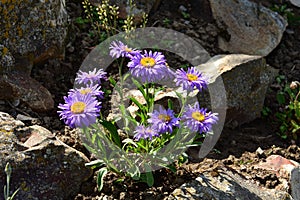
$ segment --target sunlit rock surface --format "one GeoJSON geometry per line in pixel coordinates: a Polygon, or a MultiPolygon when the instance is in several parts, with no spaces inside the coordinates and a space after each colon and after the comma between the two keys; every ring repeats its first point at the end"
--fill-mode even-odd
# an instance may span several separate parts
{"type": "MultiPolygon", "coordinates": [[[[7,162],[11,163],[12,170],[10,190],[14,191],[20,186],[20,190],[14,199],[18,200],[33,199],[45,200],[52,199],[70,199],[79,192],[81,183],[87,180],[92,174],[92,169],[85,167],[85,163],[89,162],[88,158],[82,153],[68,146],[56,138],[49,130],[37,125],[26,127],[23,122],[14,119],[6,113],[0,112],[0,178],[0,188],[3,188],[6,183],[4,169],[7,162]]],[[[4,199],[2,191],[0,193],[0,199],[4,199]]]]}
{"type": "Polygon", "coordinates": [[[220,169],[216,175],[206,172],[202,174],[196,179],[184,184],[179,188],[175,189],[172,193],[168,198],[168,200],[181,200],[185,199],[192,200],[196,199],[209,200],[213,199],[218,200],[268,200],[273,199],[292,200],[293,198],[286,192],[281,191],[273,189],[268,189],[260,187],[243,178],[242,176],[237,173],[234,173],[229,170],[225,169],[220,169]]]}
{"type": "Polygon", "coordinates": [[[251,121],[261,116],[261,112],[263,108],[266,92],[269,85],[274,79],[277,73],[277,70],[266,64],[265,60],[261,57],[241,54],[234,54],[230,55],[221,55],[215,56],[205,63],[197,67],[202,72],[209,78],[210,88],[209,94],[199,96],[199,100],[203,106],[207,105],[210,107],[217,107],[215,108],[226,106],[227,113],[226,114],[226,126],[237,126],[251,121]],[[221,77],[225,88],[220,87],[220,82],[215,80],[219,77],[221,77]]]}
{"type": "Polygon", "coordinates": [[[210,0],[210,3],[213,16],[218,23],[223,24],[227,27],[223,35],[219,36],[219,47],[223,50],[232,53],[239,53],[251,55],[258,55],[265,56],[269,54],[279,43],[285,30],[287,23],[279,14],[265,7],[247,0],[210,0]]]}

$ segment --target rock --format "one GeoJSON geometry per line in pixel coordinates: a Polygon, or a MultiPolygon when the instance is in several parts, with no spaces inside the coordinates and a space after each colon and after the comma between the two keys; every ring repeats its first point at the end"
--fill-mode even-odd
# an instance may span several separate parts
{"type": "Polygon", "coordinates": [[[0,74],[10,71],[12,67],[13,67],[15,63],[15,59],[14,58],[8,49],[8,48],[0,44],[0,74]]]}
{"type": "Polygon", "coordinates": [[[285,30],[287,23],[279,14],[253,2],[246,0],[231,0],[227,1],[219,0],[210,0],[211,10],[216,21],[220,24],[225,24],[229,37],[224,38],[220,36],[218,39],[219,46],[222,50],[234,53],[267,56],[279,43],[285,30]]]}
{"type": "Polygon", "coordinates": [[[236,126],[249,122],[261,116],[261,112],[264,104],[265,95],[270,83],[272,82],[278,71],[267,65],[264,59],[259,56],[255,56],[240,54],[233,54],[231,55],[219,55],[215,56],[205,63],[197,66],[202,73],[209,78],[209,83],[214,90],[209,91],[210,94],[198,96],[200,103],[201,101],[203,107],[211,107],[212,103],[216,108],[224,106],[224,101],[227,101],[226,125],[230,127],[231,125],[236,126]],[[222,90],[216,81],[221,75],[226,92],[226,96],[222,96],[223,92],[222,90]],[[214,99],[208,99],[209,95],[213,95],[214,99]]]}
{"type": "Polygon", "coordinates": [[[300,199],[300,168],[299,166],[295,168],[291,171],[291,177],[290,181],[291,187],[291,193],[292,197],[296,200],[296,199],[300,199]]]}
{"type": "Polygon", "coordinates": [[[16,61],[16,65],[10,70],[21,70],[29,75],[33,64],[43,62],[50,58],[64,57],[64,42],[67,34],[68,16],[65,7],[65,0],[42,1],[36,0],[13,1],[5,0],[0,2],[0,17],[1,21],[0,28],[0,41],[12,54],[16,61]]]}
{"type": "Polygon", "coordinates": [[[271,156],[267,157],[265,162],[262,162],[255,166],[257,168],[263,169],[265,170],[272,171],[276,174],[278,178],[281,178],[290,179],[292,170],[295,168],[300,166],[299,163],[296,162],[292,160],[287,159],[279,155],[269,155],[271,156]]]}
{"type": "Polygon", "coordinates": [[[257,156],[260,158],[265,158],[266,157],[265,152],[260,148],[262,147],[258,147],[256,151],[257,156]]]}
{"type": "Polygon", "coordinates": [[[29,106],[33,110],[39,112],[45,112],[50,110],[54,108],[54,102],[51,95],[49,91],[45,88],[37,81],[33,79],[28,75],[24,73],[12,72],[7,74],[0,77],[0,99],[7,99],[14,100],[19,99],[29,106]]]}
{"type": "MultiPolygon", "coordinates": [[[[20,186],[20,190],[14,199],[18,200],[31,199],[69,199],[79,193],[80,189],[81,183],[88,179],[92,174],[92,170],[85,167],[85,163],[89,161],[87,157],[82,153],[68,146],[59,140],[48,130],[37,125],[26,127],[21,121],[15,120],[8,114],[0,112],[0,172],[0,177],[6,177],[4,173],[4,169],[7,162],[11,163],[12,170],[10,190],[14,191],[20,186]]],[[[0,188],[3,188],[6,183],[6,179],[0,178],[0,188]]],[[[0,199],[4,199],[3,194],[0,192],[0,199]]]]}
{"type": "Polygon", "coordinates": [[[295,6],[300,7],[300,0],[288,0],[295,6]]]}
{"type": "Polygon", "coordinates": [[[178,199],[186,199],[191,200],[196,199],[209,200],[213,199],[218,200],[262,200],[277,199],[292,200],[291,196],[286,192],[272,189],[268,189],[259,187],[243,178],[238,174],[230,171],[226,169],[218,170],[218,173],[214,174],[206,172],[202,174],[195,180],[188,183],[183,184],[180,188],[175,189],[167,199],[169,200],[178,199]]]}

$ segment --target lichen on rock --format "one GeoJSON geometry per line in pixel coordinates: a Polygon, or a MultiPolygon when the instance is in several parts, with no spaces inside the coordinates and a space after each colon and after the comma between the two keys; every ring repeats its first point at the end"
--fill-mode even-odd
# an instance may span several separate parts
{"type": "Polygon", "coordinates": [[[65,0],[54,0],[50,1],[46,0],[41,1],[39,0],[25,0],[21,1],[11,0],[2,0],[0,3],[0,40],[5,47],[9,50],[16,59],[16,65],[19,66],[24,63],[31,66],[23,66],[28,74],[35,60],[41,56],[48,58],[44,54],[51,49],[55,49],[55,54],[48,56],[53,57],[59,57],[64,54],[63,50],[65,38],[67,34],[68,15],[65,9],[65,0]],[[22,62],[25,60],[29,60],[29,62],[22,62]]]}

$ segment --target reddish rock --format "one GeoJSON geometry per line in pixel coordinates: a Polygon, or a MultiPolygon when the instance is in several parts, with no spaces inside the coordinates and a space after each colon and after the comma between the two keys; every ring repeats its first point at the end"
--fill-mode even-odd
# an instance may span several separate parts
{"type": "Polygon", "coordinates": [[[51,95],[49,91],[38,82],[29,76],[23,73],[13,72],[15,73],[10,73],[6,75],[0,76],[0,99],[13,100],[19,99],[25,103],[33,110],[37,112],[45,112],[50,110],[54,108],[54,102],[51,95]]]}
{"type": "Polygon", "coordinates": [[[287,178],[289,178],[293,169],[299,166],[299,163],[296,162],[292,160],[287,159],[279,155],[272,155],[266,158],[266,162],[261,162],[255,167],[270,171],[274,171],[278,177],[287,178]]]}

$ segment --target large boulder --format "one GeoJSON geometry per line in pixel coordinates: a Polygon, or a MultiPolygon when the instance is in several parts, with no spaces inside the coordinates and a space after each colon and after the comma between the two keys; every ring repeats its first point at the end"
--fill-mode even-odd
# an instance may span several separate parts
{"type": "Polygon", "coordinates": [[[34,111],[37,112],[43,112],[48,111],[54,108],[54,102],[52,98],[51,93],[37,81],[35,80],[25,73],[16,71],[0,76],[0,99],[7,99],[17,101],[21,101],[24,103],[34,111]]]}
{"type": "Polygon", "coordinates": [[[266,200],[273,199],[292,200],[293,198],[286,192],[278,190],[259,187],[255,184],[245,179],[240,175],[224,168],[219,170],[215,176],[213,173],[206,172],[202,174],[196,179],[184,184],[180,187],[174,190],[171,194],[167,199],[170,200],[185,199],[192,200],[196,199],[209,200],[213,199],[220,200],[266,200]]]}
{"type": "Polygon", "coordinates": [[[291,192],[294,199],[300,199],[300,168],[299,166],[295,168],[291,171],[291,180],[290,178],[291,186],[291,192]]]}
{"type": "Polygon", "coordinates": [[[199,70],[204,73],[204,75],[208,77],[211,90],[209,94],[199,96],[199,101],[204,105],[208,107],[212,106],[217,108],[224,106],[224,101],[226,101],[227,110],[226,117],[226,126],[237,126],[251,121],[261,116],[261,112],[263,108],[265,96],[267,89],[274,79],[278,71],[267,64],[263,58],[259,56],[255,56],[240,54],[233,54],[231,55],[220,55],[212,57],[209,61],[198,66],[199,70]],[[219,88],[220,81],[216,81],[221,76],[225,88],[219,88]],[[214,95],[212,100],[209,95],[214,95]],[[225,92],[220,90],[225,89],[225,92]]]}
{"type": "Polygon", "coordinates": [[[219,36],[219,46],[222,50],[234,53],[267,56],[279,43],[285,30],[287,23],[279,14],[259,4],[245,0],[210,0],[211,10],[215,19],[219,24],[223,24],[227,28],[224,32],[224,36],[219,36]]]}
{"type": "Polygon", "coordinates": [[[0,27],[0,41],[12,54],[16,60],[16,64],[15,68],[10,70],[20,69],[29,74],[31,70],[33,63],[41,62],[54,57],[60,57],[64,55],[64,43],[67,33],[68,16],[65,7],[65,1],[59,0],[46,1],[34,0],[15,1],[13,0],[0,1],[0,18],[1,22],[0,27]]]}
{"type": "MultiPolygon", "coordinates": [[[[82,153],[68,146],[56,138],[49,130],[37,125],[26,127],[21,121],[15,120],[8,114],[0,112],[0,178],[0,188],[3,188],[6,183],[4,169],[7,162],[11,164],[12,168],[11,183],[10,187],[13,192],[19,187],[21,188],[14,199],[18,200],[31,199],[69,199],[74,196],[79,192],[81,184],[89,178],[92,174],[92,170],[85,167],[85,163],[89,161],[87,157],[82,153]]],[[[0,192],[0,199],[4,199],[3,194],[0,192]]]]}
{"type": "Polygon", "coordinates": [[[29,77],[34,64],[41,64],[49,59],[60,58],[64,58],[64,44],[67,33],[68,17],[65,7],[65,0],[55,0],[50,1],[30,0],[20,1],[8,0],[0,1],[0,42],[0,99],[9,100],[20,100],[24,101],[34,110],[41,112],[45,112],[55,107],[50,93],[40,84],[29,77]]]}

